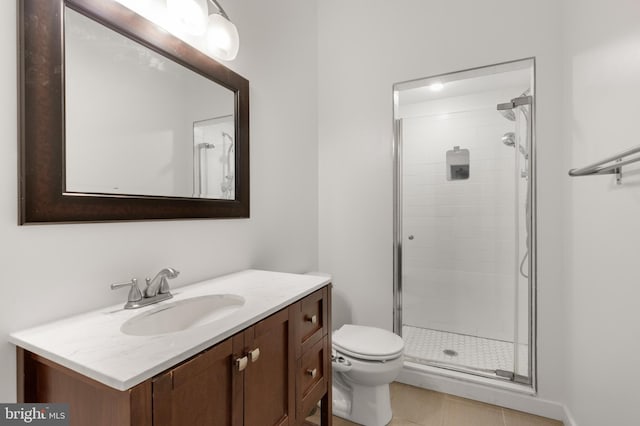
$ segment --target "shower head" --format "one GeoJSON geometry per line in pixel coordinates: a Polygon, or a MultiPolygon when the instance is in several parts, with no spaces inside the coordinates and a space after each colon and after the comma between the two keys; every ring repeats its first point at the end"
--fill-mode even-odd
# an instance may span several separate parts
{"type": "Polygon", "coordinates": [[[229,139],[230,143],[232,143],[233,145],[234,141],[233,138],[230,134],[226,132],[222,132],[222,137],[225,138],[225,137],[229,139]]]}
{"type": "Polygon", "coordinates": [[[513,110],[511,109],[498,109],[498,112],[505,118],[510,121],[514,121],[516,120],[516,116],[513,110]]]}
{"type": "MultiPolygon", "coordinates": [[[[513,109],[519,106],[523,106],[523,104],[518,104],[514,102],[521,98],[530,95],[530,89],[528,88],[517,98],[512,99],[511,102],[503,103],[497,105],[497,109],[500,114],[505,118],[510,121],[516,121],[516,114],[513,109]]],[[[528,122],[528,117],[525,111],[525,118],[528,122]]]]}
{"type": "Polygon", "coordinates": [[[515,133],[513,132],[508,132],[503,135],[501,139],[504,145],[511,147],[515,147],[515,133]]]}
{"type": "MultiPolygon", "coordinates": [[[[516,143],[516,136],[514,132],[506,132],[501,138],[502,141],[505,146],[514,147],[515,147],[516,143]]],[[[518,145],[520,153],[524,156],[525,159],[528,159],[528,155],[527,151],[522,145],[518,145]]]]}

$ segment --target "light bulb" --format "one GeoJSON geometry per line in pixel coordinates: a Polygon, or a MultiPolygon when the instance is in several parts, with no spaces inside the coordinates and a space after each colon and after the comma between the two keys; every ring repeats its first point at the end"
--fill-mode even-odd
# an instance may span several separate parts
{"type": "Polygon", "coordinates": [[[149,6],[151,0],[115,0],[119,3],[123,5],[128,8],[137,12],[144,12],[149,6]]]}
{"type": "Polygon", "coordinates": [[[219,14],[213,14],[208,17],[207,34],[207,47],[210,54],[220,59],[229,61],[235,59],[239,49],[239,35],[236,26],[231,22],[219,14]]]}
{"type": "Polygon", "coordinates": [[[123,5],[129,9],[146,18],[153,21],[153,19],[156,13],[157,5],[150,0],[115,0],[119,3],[123,5]]]}
{"type": "Polygon", "coordinates": [[[205,33],[207,24],[206,18],[208,11],[206,0],[167,0],[167,9],[171,18],[178,23],[183,31],[189,34],[198,36],[205,33]]]}

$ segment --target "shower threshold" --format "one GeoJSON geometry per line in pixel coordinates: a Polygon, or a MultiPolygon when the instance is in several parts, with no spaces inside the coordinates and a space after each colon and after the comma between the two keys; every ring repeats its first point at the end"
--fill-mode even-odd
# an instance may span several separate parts
{"type": "MultiPolygon", "coordinates": [[[[501,380],[510,380],[506,372],[514,372],[514,343],[510,342],[411,326],[404,325],[402,334],[405,345],[405,360],[410,362],[463,372],[501,380]]],[[[517,375],[526,376],[528,367],[527,356],[527,345],[518,345],[518,352],[519,362],[517,375]]]]}

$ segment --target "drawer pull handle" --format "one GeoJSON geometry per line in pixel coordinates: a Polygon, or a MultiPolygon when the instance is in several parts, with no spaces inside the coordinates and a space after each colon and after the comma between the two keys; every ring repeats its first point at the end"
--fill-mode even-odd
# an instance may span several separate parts
{"type": "Polygon", "coordinates": [[[316,315],[311,315],[313,316],[307,316],[305,317],[305,321],[309,322],[313,324],[317,324],[318,320],[316,315]]]}
{"type": "Polygon", "coordinates": [[[250,358],[252,363],[257,361],[259,359],[260,355],[260,350],[261,349],[257,348],[252,351],[249,352],[250,358]]]}
{"type": "Polygon", "coordinates": [[[245,356],[244,357],[236,359],[236,363],[238,368],[238,371],[242,371],[247,367],[248,363],[248,358],[249,357],[245,356]]]}
{"type": "Polygon", "coordinates": [[[313,368],[315,369],[307,369],[306,372],[307,375],[311,376],[311,378],[315,378],[317,375],[317,369],[313,368]]]}

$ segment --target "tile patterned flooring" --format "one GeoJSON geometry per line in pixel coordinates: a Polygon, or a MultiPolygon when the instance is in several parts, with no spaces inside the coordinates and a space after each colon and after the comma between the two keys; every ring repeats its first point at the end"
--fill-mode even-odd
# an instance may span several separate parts
{"type": "MultiPolygon", "coordinates": [[[[514,365],[514,343],[448,332],[403,325],[403,339],[405,343],[405,360],[423,364],[439,364],[479,371],[488,374],[494,374],[495,370],[513,371],[514,365]],[[445,354],[444,350],[453,350],[457,352],[455,356],[445,354]]],[[[528,357],[526,345],[519,345],[518,363],[518,373],[527,376],[527,361],[528,357]]]]}
{"type": "MultiPolygon", "coordinates": [[[[391,398],[393,418],[389,426],[563,426],[562,422],[471,400],[415,387],[394,382],[391,386],[391,398]]],[[[356,424],[334,416],[333,426],[356,426],[356,424]]],[[[319,424],[318,414],[308,419],[311,424],[319,424]]]]}

